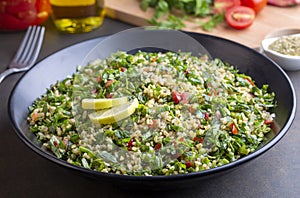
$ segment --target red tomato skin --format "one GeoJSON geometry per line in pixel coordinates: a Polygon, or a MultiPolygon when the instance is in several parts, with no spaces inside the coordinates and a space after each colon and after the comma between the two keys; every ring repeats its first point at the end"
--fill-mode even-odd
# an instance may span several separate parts
{"type": "Polygon", "coordinates": [[[12,30],[25,29],[31,24],[26,22],[22,23],[18,19],[11,15],[5,14],[0,13],[0,30],[12,30]]]}
{"type": "Polygon", "coordinates": [[[258,13],[265,8],[267,4],[267,0],[241,0],[241,5],[244,6],[252,8],[255,12],[256,14],[258,13]]]}
{"type": "Polygon", "coordinates": [[[273,123],[273,121],[269,119],[268,119],[264,121],[264,124],[268,125],[273,123]]]}
{"type": "Polygon", "coordinates": [[[175,105],[176,104],[177,104],[182,100],[181,96],[178,92],[174,91],[172,93],[172,99],[175,105]]]}
{"type": "Polygon", "coordinates": [[[35,11],[35,0],[33,1],[15,0],[11,1],[7,0],[0,0],[1,5],[2,3],[1,7],[4,6],[5,8],[5,12],[9,14],[16,15],[21,12],[35,11]]]}
{"type": "Polygon", "coordinates": [[[236,6],[231,8],[226,11],[225,16],[226,21],[231,27],[239,30],[244,29],[245,29],[251,26],[254,20],[255,16],[255,11],[251,8],[244,6],[236,6]],[[241,15],[246,17],[234,17],[238,15],[241,15]]]}
{"type": "Polygon", "coordinates": [[[159,150],[161,147],[162,146],[161,143],[156,143],[158,144],[155,144],[154,148],[155,150],[159,150]]]}
{"type": "Polygon", "coordinates": [[[190,103],[189,102],[189,94],[186,92],[185,92],[181,94],[181,103],[184,104],[190,103]]]}
{"type": "Polygon", "coordinates": [[[33,25],[38,25],[42,23],[49,17],[50,9],[50,5],[49,0],[0,0],[0,30],[22,30],[27,28],[28,26],[33,25]]]}
{"type": "Polygon", "coordinates": [[[220,14],[224,12],[230,8],[236,6],[241,5],[241,0],[214,0],[214,8],[213,8],[215,13],[219,13],[220,14]]]}
{"type": "Polygon", "coordinates": [[[239,133],[237,128],[235,124],[233,122],[230,126],[232,133],[232,134],[237,135],[239,133]]]}
{"type": "Polygon", "coordinates": [[[35,22],[35,25],[37,25],[41,24],[47,20],[51,12],[51,10],[50,1],[48,0],[37,0],[36,4],[37,14],[37,18],[35,22]]]}

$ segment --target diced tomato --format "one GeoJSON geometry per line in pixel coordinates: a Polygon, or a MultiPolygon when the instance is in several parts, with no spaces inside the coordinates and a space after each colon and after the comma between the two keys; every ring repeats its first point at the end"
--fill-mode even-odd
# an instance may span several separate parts
{"type": "Polygon", "coordinates": [[[215,13],[219,13],[220,14],[226,12],[226,10],[235,6],[241,5],[241,0],[214,0],[214,8],[213,8],[215,13]]]}
{"type": "Polygon", "coordinates": [[[106,93],[105,97],[107,98],[111,98],[115,95],[112,93],[106,93]]]}
{"type": "Polygon", "coordinates": [[[53,141],[53,145],[57,148],[59,148],[59,143],[57,141],[53,141]]]}
{"type": "Polygon", "coordinates": [[[31,119],[34,121],[38,121],[39,118],[38,113],[32,113],[31,115],[31,119]]]}
{"type": "Polygon", "coordinates": [[[147,125],[150,127],[148,128],[155,129],[157,127],[158,121],[157,120],[153,120],[152,123],[152,124],[147,125]]]}
{"type": "Polygon", "coordinates": [[[115,80],[109,80],[105,83],[104,87],[107,88],[111,86],[114,81],[115,80]]]}
{"type": "Polygon", "coordinates": [[[184,104],[190,103],[189,102],[189,94],[186,92],[185,92],[181,94],[181,103],[184,104]]]}
{"type": "Polygon", "coordinates": [[[203,142],[203,138],[201,137],[194,137],[193,140],[195,142],[202,143],[203,142]]]}
{"type": "Polygon", "coordinates": [[[225,18],[228,24],[232,27],[236,29],[243,29],[247,28],[251,26],[255,18],[255,11],[251,8],[244,6],[236,6],[231,8],[226,11],[225,18]]]}
{"type": "Polygon", "coordinates": [[[127,145],[129,147],[133,146],[133,144],[134,140],[132,139],[131,138],[127,145]]]}
{"type": "Polygon", "coordinates": [[[177,93],[179,92],[173,91],[172,94],[172,99],[174,103],[174,104],[178,104],[180,102],[182,98],[181,99],[181,94],[177,93]]]}
{"type": "Polygon", "coordinates": [[[125,67],[121,67],[120,70],[122,72],[123,72],[127,69],[125,67]]]}
{"type": "Polygon", "coordinates": [[[172,99],[175,104],[181,103],[184,104],[188,104],[189,102],[189,94],[190,93],[186,92],[181,93],[181,94],[176,91],[173,91],[172,94],[172,99]]]}
{"type": "Polygon", "coordinates": [[[205,120],[209,120],[210,115],[209,114],[208,112],[205,112],[204,115],[205,120]]]}
{"type": "Polygon", "coordinates": [[[155,150],[159,150],[161,147],[162,146],[161,143],[156,143],[158,144],[155,144],[154,148],[155,150]]]}
{"type": "Polygon", "coordinates": [[[238,130],[235,124],[233,123],[232,122],[230,126],[232,134],[236,135],[237,133],[238,135],[238,130]]]}
{"type": "Polygon", "coordinates": [[[129,151],[133,148],[131,148],[133,145],[134,139],[130,139],[130,140],[127,144],[127,150],[129,151]]]}
{"type": "Polygon", "coordinates": [[[184,142],[185,140],[184,136],[183,138],[182,136],[179,140],[180,142],[184,142]]]}
{"type": "Polygon", "coordinates": [[[97,77],[97,81],[98,83],[102,82],[102,76],[101,75],[97,77]]]}
{"type": "Polygon", "coordinates": [[[186,163],[185,164],[187,168],[189,168],[193,166],[193,163],[190,161],[186,161],[186,163]]]}
{"type": "Polygon", "coordinates": [[[264,124],[268,125],[273,123],[274,122],[270,119],[266,119],[265,121],[264,119],[264,124]]]}
{"type": "Polygon", "coordinates": [[[190,105],[189,110],[191,114],[194,114],[195,112],[195,110],[192,105],[191,107],[190,105]]]}
{"type": "Polygon", "coordinates": [[[241,5],[244,6],[252,8],[255,12],[256,14],[258,13],[265,8],[267,4],[267,0],[241,0],[241,5]]]}

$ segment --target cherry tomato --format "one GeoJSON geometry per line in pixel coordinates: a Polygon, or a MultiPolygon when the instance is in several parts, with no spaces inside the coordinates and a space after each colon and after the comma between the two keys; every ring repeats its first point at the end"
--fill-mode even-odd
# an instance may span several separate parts
{"type": "Polygon", "coordinates": [[[217,13],[222,13],[226,11],[228,9],[235,6],[241,5],[241,0],[214,0],[214,12],[217,13]]]}
{"type": "Polygon", "coordinates": [[[236,29],[243,29],[247,28],[252,25],[253,22],[255,18],[255,11],[251,8],[243,6],[236,6],[227,10],[225,14],[225,18],[228,24],[232,27],[236,29]]]}
{"type": "Polygon", "coordinates": [[[48,19],[49,16],[51,11],[51,8],[49,0],[37,0],[36,4],[37,14],[37,18],[35,24],[36,25],[41,24],[48,19]]]}
{"type": "Polygon", "coordinates": [[[260,12],[260,11],[264,9],[267,4],[267,0],[241,0],[241,5],[244,6],[252,8],[255,12],[256,14],[260,12]]]}
{"type": "Polygon", "coordinates": [[[38,25],[45,21],[48,17],[50,12],[50,5],[49,0],[0,0],[0,29],[3,30],[19,30],[26,29],[28,26],[33,25],[38,25]]]}

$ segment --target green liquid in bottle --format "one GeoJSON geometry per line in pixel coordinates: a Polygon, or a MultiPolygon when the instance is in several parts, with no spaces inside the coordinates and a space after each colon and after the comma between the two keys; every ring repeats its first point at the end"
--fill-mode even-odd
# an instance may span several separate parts
{"type": "Polygon", "coordinates": [[[87,1],[82,0],[78,2],[74,1],[70,1],[66,0],[67,3],[64,5],[63,0],[58,3],[54,0],[51,1],[52,11],[52,18],[57,29],[62,32],[71,33],[76,33],[89,32],[99,27],[103,22],[105,15],[105,11],[103,3],[102,4],[97,1],[91,4],[87,4],[87,2],[91,3],[91,0],[85,0],[87,1]]]}

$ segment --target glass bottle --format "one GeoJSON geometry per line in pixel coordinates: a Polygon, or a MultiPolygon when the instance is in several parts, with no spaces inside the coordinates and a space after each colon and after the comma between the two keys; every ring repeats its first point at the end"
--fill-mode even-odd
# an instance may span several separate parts
{"type": "Polygon", "coordinates": [[[99,27],[103,22],[105,15],[104,0],[50,0],[52,11],[52,18],[55,25],[58,30],[62,32],[71,33],[77,33],[88,32],[93,30],[99,27]]]}

